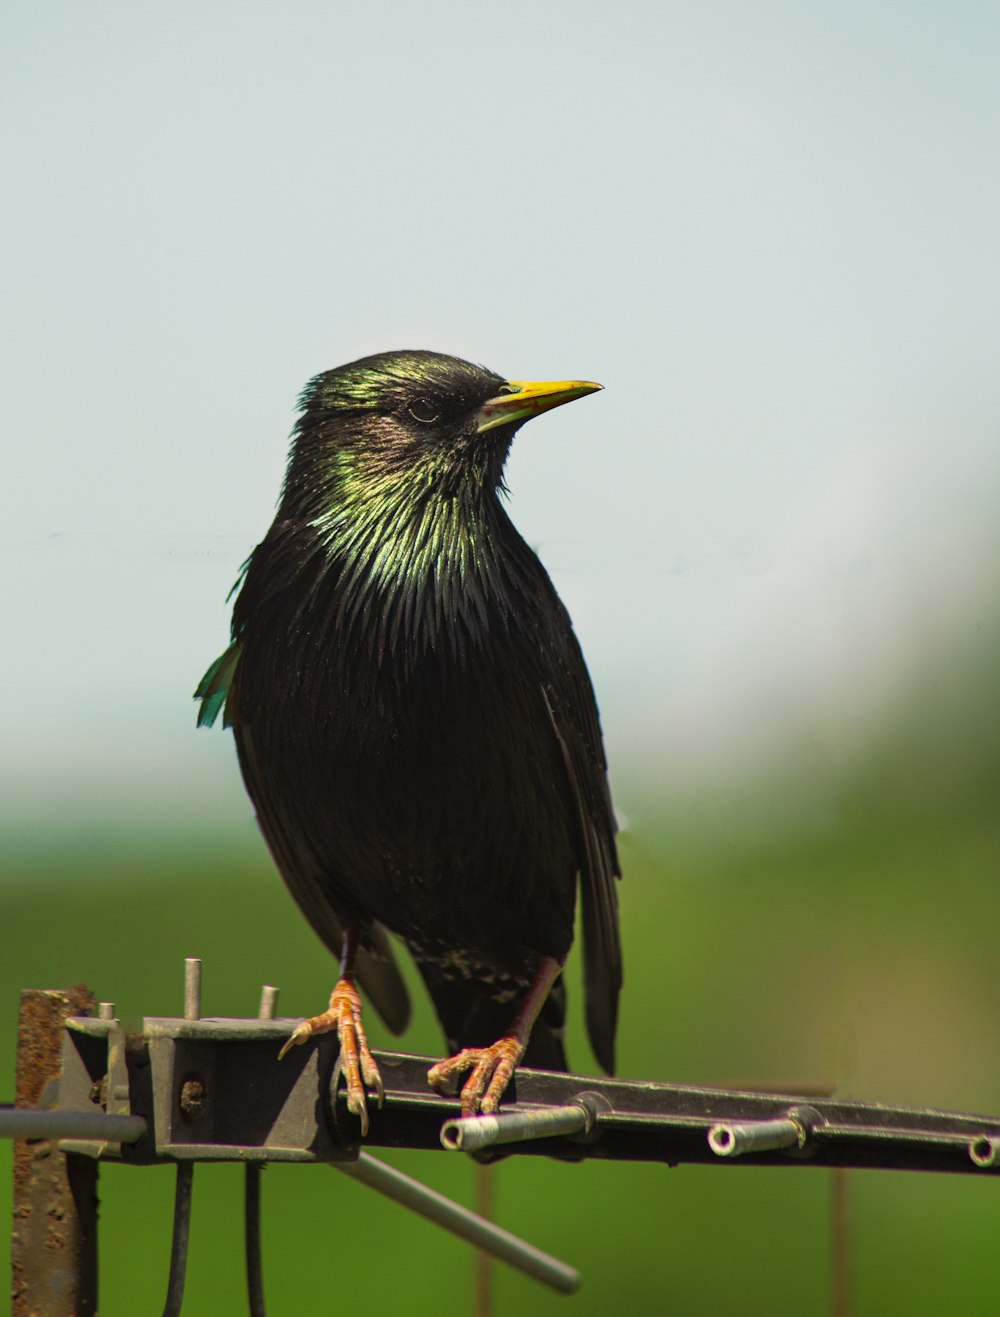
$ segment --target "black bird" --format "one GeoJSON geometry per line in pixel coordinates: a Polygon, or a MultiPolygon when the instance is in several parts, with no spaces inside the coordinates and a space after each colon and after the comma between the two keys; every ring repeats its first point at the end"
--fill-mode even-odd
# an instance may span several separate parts
{"type": "Polygon", "coordinates": [[[375,355],[317,376],[305,387],[277,516],[244,567],[232,619],[233,642],[198,685],[199,725],[213,723],[221,707],[234,730],[243,777],[276,864],[314,930],[342,961],[328,1011],[298,1026],[282,1051],[320,1031],[338,1030],[349,1107],[367,1130],[366,1085],[381,1099],[381,1082],[362,1028],[359,983],[392,1031],[405,1029],[410,1006],[385,930],[403,938],[421,971],[454,1055],[432,1068],[428,1081],[441,1089],[469,1070],[462,1092],[463,1111],[494,1111],[518,1062],[565,1070],[563,969],[573,938],[576,886],[581,892],[587,1029],[598,1061],[612,1072],[621,966],[617,913],[615,828],[595,698],[571,621],[548,576],[503,510],[504,466],[515,432],[528,418],[600,388],[588,382],[531,383],[509,380],[459,359],[421,350],[375,355]]]}

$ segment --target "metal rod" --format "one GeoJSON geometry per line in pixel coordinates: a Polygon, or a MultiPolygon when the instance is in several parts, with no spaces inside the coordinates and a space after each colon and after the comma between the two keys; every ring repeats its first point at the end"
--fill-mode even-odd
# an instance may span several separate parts
{"type": "Polygon", "coordinates": [[[6,1107],[0,1107],[0,1138],[97,1140],[120,1143],[135,1143],[146,1133],[147,1123],[142,1117],[126,1115],[111,1115],[98,1111],[44,1110],[6,1107]]]}
{"type": "Polygon", "coordinates": [[[799,1147],[804,1143],[805,1131],[797,1121],[789,1118],[744,1122],[727,1122],[714,1124],[708,1132],[708,1142],[713,1152],[720,1157],[736,1157],[749,1153],[757,1153],[799,1147]]]}
{"type": "Polygon", "coordinates": [[[194,1162],[177,1162],[172,1244],[171,1248],[168,1290],[162,1317],[178,1317],[181,1311],[185,1284],[193,1185],[194,1162]]]}
{"type": "Polygon", "coordinates": [[[197,1020],[201,1018],[201,978],[202,962],[200,958],[185,958],[184,1010],[184,1020],[197,1020]]]}
{"type": "Polygon", "coordinates": [[[444,1122],[440,1134],[442,1146],[447,1150],[472,1152],[490,1146],[577,1133],[587,1130],[593,1123],[593,1113],[581,1102],[545,1108],[534,1108],[453,1119],[444,1122]]]}
{"type": "Polygon", "coordinates": [[[261,1176],[264,1169],[260,1163],[247,1163],[245,1167],[244,1208],[246,1274],[250,1317],[266,1317],[262,1270],[261,1247],[261,1176]]]}
{"type": "Polygon", "coordinates": [[[579,1288],[580,1276],[575,1269],[473,1213],[403,1173],[362,1152],[356,1162],[329,1163],[347,1175],[382,1193],[544,1284],[562,1293],[574,1293],[579,1288]]]}
{"type": "Polygon", "coordinates": [[[273,1020],[276,1015],[279,993],[279,988],[272,985],[265,985],[262,989],[258,1018],[262,1020],[273,1020]]]}

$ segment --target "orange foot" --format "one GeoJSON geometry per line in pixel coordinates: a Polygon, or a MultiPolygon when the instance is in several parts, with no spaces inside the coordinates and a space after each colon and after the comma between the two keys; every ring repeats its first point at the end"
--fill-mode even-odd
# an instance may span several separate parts
{"type": "Polygon", "coordinates": [[[428,1073],[429,1085],[439,1091],[446,1091],[456,1077],[468,1070],[472,1071],[461,1090],[462,1116],[469,1116],[480,1112],[488,1114],[496,1111],[502,1096],[525,1050],[526,1044],[514,1034],[508,1034],[487,1048],[466,1048],[456,1055],[434,1065],[428,1073]]]}
{"type": "Polygon", "coordinates": [[[336,1030],[339,1038],[341,1070],[346,1084],[348,1110],[360,1119],[362,1136],[367,1135],[369,1125],[365,1085],[375,1093],[379,1108],[384,1104],[384,1089],[380,1074],[372,1056],[362,1024],[362,1001],[356,988],[350,980],[341,977],[332,992],[328,1010],[298,1025],[279,1053],[279,1060],[295,1045],[305,1043],[311,1036],[336,1030]]]}

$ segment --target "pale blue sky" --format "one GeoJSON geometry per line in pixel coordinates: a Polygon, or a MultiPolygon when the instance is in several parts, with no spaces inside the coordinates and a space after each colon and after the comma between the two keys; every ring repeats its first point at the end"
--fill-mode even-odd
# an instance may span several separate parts
{"type": "Polygon", "coordinates": [[[516,377],[599,379],[607,390],[522,431],[509,470],[515,521],[541,553],[575,616],[600,696],[613,766],[651,768],[667,793],[708,790],[721,777],[787,761],[803,740],[849,754],[905,685],[915,657],[970,633],[995,589],[1000,271],[1000,8],[972,3],[511,4],[479,7],[431,2],[416,5],[39,3],[9,11],[3,28],[5,315],[0,599],[5,625],[0,790],[10,820],[170,811],[178,820],[247,813],[227,736],[194,733],[190,690],[227,635],[226,590],[272,515],[298,390],[311,374],[371,351],[404,346],[449,350],[516,377]]]}

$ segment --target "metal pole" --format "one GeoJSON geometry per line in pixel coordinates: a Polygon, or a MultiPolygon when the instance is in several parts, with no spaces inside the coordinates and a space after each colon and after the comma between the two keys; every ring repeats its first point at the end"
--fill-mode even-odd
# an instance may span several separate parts
{"type": "Polygon", "coordinates": [[[108,1115],[101,1111],[90,1112],[25,1109],[0,1105],[0,1138],[12,1138],[18,1140],[102,1140],[126,1143],[136,1143],[147,1131],[147,1122],[143,1117],[127,1115],[108,1115]]]}
{"type": "Polygon", "coordinates": [[[249,1312],[252,1317],[266,1317],[262,1270],[261,1247],[260,1195],[261,1177],[264,1168],[260,1163],[248,1162],[245,1167],[244,1202],[245,1256],[249,1312]]]}
{"type": "MultiPolygon", "coordinates": [[[[60,1152],[54,1142],[31,1143],[18,1138],[14,1151],[14,1215],[12,1245],[12,1317],[93,1317],[97,1312],[97,1192],[98,1166],[95,1159],[60,1152]]],[[[20,998],[15,1089],[17,1106],[37,1108],[50,1081],[59,1078],[65,1018],[91,1013],[96,997],[82,985],[66,991],[24,990],[20,998]]]]}
{"type": "Polygon", "coordinates": [[[167,1294],[162,1317],[177,1317],[181,1312],[185,1285],[193,1188],[194,1161],[177,1162],[172,1240],[167,1294]]]}
{"type": "MultiPolygon", "coordinates": [[[[474,1255],[474,1307],[475,1317],[493,1317],[494,1260],[491,1254],[482,1248],[477,1248],[474,1255]]],[[[475,1185],[474,1204],[476,1213],[485,1220],[493,1223],[495,1216],[494,1194],[496,1166],[476,1163],[474,1167],[475,1185]]]]}
{"type": "Polygon", "coordinates": [[[428,1187],[362,1151],[356,1162],[330,1162],[334,1168],[364,1183],[537,1280],[563,1293],[575,1293],[580,1283],[579,1273],[573,1268],[464,1208],[428,1187]]]}
{"type": "Polygon", "coordinates": [[[853,1310],[852,1246],[850,1177],[851,1173],[846,1167],[834,1167],[831,1171],[831,1282],[831,1317],[851,1317],[853,1310]]]}
{"type": "MultiPolygon", "coordinates": [[[[257,1162],[246,1162],[244,1174],[244,1228],[246,1276],[250,1317],[266,1317],[262,1267],[261,1232],[261,1178],[264,1166],[257,1162]]],[[[275,985],[263,985],[257,1019],[269,1021],[275,1019],[279,990],[275,985]]]]}

